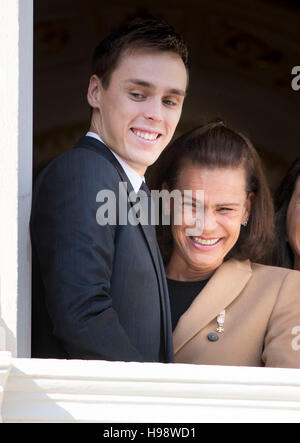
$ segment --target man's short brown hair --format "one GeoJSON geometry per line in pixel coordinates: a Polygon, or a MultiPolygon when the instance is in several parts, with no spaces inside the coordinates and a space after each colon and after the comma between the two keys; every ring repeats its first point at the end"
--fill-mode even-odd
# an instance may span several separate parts
{"type": "Polygon", "coordinates": [[[172,26],[165,21],[160,19],[149,17],[151,18],[134,18],[118,28],[107,36],[96,48],[93,55],[92,64],[92,74],[96,74],[100,79],[104,88],[108,88],[112,72],[116,69],[121,58],[126,51],[140,49],[149,49],[157,51],[163,51],[172,52],[178,55],[182,60],[188,72],[188,49],[180,34],[177,33],[172,26]]]}

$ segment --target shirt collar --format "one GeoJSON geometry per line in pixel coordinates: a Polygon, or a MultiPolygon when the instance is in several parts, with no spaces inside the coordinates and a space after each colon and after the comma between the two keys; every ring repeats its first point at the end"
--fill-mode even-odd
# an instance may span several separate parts
{"type": "MultiPolygon", "coordinates": [[[[112,153],[116,158],[122,167],[124,171],[128,177],[133,188],[136,193],[139,191],[142,184],[145,179],[146,178],[142,177],[131,167],[117,154],[112,150],[108,147],[112,153]]],[[[89,131],[86,135],[94,138],[106,145],[98,134],[93,132],[89,131]]]]}

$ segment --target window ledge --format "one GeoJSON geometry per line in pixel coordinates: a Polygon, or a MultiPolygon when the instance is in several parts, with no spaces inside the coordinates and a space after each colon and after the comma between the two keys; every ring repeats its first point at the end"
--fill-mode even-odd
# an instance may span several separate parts
{"type": "Polygon", "coordinates": [[[300,370],[296,369],[263,368],[185,365],[181,364],[134,363],[76,360],[14,359],[8,352],[0,352],[0,418],[4,422],[114,422],[190,423],[211,422],[295,422],[300,420],[300,370]]]}

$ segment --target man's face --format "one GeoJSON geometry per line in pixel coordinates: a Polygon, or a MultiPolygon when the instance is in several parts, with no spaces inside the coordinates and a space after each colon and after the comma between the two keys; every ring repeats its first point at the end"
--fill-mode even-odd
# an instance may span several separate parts
{"type": "Polygon", "coordinates": [[[170,52],[164,52],[140,50],[123,55],[117,67],[113,72],[107,89],[103,88],[99,79],[95,76],[91,77],[88,96],[89,103],[94,109],[91,129],[98,133],[105,143],[109,147],[142,176],[145,172],[147,167],[154,163],[173,136],[181,114],[187,83],[187,72],[183,62],[177,54],[170,52]]]}

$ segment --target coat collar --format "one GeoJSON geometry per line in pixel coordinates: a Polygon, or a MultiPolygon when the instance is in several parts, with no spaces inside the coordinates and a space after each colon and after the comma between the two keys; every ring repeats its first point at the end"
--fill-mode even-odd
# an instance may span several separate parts
{"type": "Polygon", "coordinates": [[[252,275],[252,270],[250,261],[248,260],[241,262],[234,259],[230,259],[222,264],[216,271],[202,291],[194,300],[191,305],[181,317],[174,331],[173,337],[174,351],[176,353],[203,328],[219,315],[219,313],[229,305],[242,291],[248,282],[252,275]]]}
{"type": "MultiPolygon", "coordinates": [[[[118,160],[131,183],[135,193],[137,193],[141,187],[142,184],[145,180],[145,178],[140,176],[134,169],[130,166],[115,152],[107,146],[108,148],[111,152],[117,159],[118,160]]],[[[98,134],[91,131],[89,131],[85,136],[93,138],[99,141],[104,145],[106,146],[104,142],[98,134]]]]}

